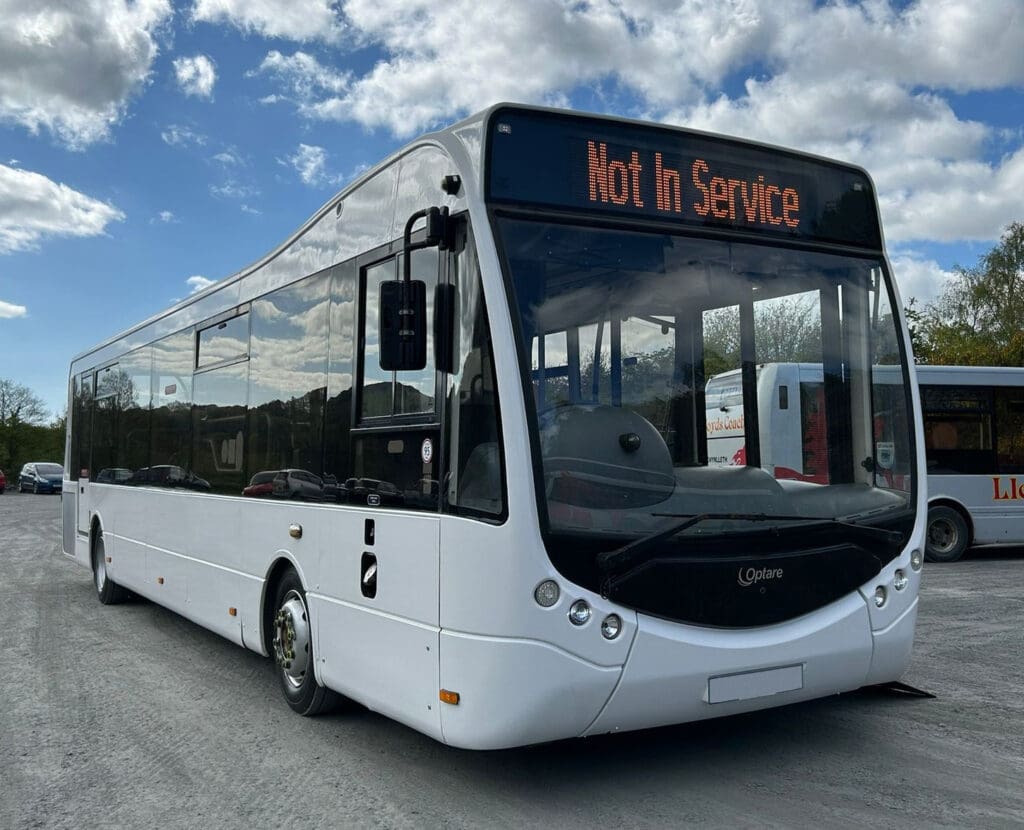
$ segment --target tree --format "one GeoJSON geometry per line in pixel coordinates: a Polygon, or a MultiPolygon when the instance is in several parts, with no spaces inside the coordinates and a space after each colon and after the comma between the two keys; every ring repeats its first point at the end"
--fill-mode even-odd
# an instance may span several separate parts
{"type": "Polygon", "coordinates": [[[15,475],[23,463],[33,460],[53,460],[63,458],[63,426],[56,424],[46,426],[47,410],[43,400],[28,387],[8,379],[0,379],[0,468],[15,475]]]}
{"type": "Polygon", "coordinates": [[[981,257],[974,268],[958,267],[956,278],[936,301],[917,311],[911,298],[907,311],[911,323],[916,358],[922,363],[967,365],[1024,366],[1024,223],[1014,221],[1007,229],[996,246],[981,257]]]}

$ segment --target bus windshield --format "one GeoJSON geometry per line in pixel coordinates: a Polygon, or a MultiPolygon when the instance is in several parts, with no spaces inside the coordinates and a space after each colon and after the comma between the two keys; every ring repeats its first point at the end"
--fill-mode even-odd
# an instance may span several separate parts
{"type": "Polygon", "coordinates": [[[681,535],[772,531],[797,518],[879,522],[909,514],[913,490],[913,440],[904,359],[882,259],[805,251],[760,244],[503,217],[497,222],[519,317],[521,360],[533,398],[528,407],[541,462],[538,479],[549,534],[572,536],[606,550],[662,529],[682,515],[758,514],[759,522],[725,518],[696,523],[681,535]]]}

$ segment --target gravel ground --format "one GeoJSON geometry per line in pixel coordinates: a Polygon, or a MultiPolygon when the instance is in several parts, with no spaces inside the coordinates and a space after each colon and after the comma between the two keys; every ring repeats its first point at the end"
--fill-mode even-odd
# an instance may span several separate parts
{"type": "Polygon", "coordinates": [[[510,751],[474,753],[450,749],[387,719],[359,709],[307,720],[292,714],[280,698],[270,663],[144,600],[105,608],[95,598],[89,574],[60,555],[59,498],[8,492],[0,497],[0,828],[177,827],[448,827],[677,827],[692,824],[715,827],[1022,827],[1024,818],[1024,550],[977,551],[955,566],[926,566],[915,658],[904,681],[939,695],[934,701],[869,691],[715,721],[510,751]]]}

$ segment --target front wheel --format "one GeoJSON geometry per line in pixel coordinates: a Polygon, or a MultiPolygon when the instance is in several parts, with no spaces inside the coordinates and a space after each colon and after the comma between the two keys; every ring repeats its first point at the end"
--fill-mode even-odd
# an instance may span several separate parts
{"type": "Polygon", "coordinates": [[[272,654],[275,660],[279,681],[287,703],[294,711],[304,716],[314,716],[330,710],[339,702],[336,693],[319,684],[315,678],[312,632],[305,591],[296,572],[289,569],[278,585],[274,602],[272,654]]]}
{"type": "Polygon", "coordinates": [[[968,547],[970,540],[970,532],[966,521],[961,513],[952,507],[940,505],[929,508],[926,550],[926,559],[933,562],[947,563],[959,560],[968,547]]]}
{"type": "Polygon", "coordinates": [[[106,567],[105,546],[103,541],[102,532],[98,532],[93,544],[92,563],[94,581],[99,601],[105,605],[119,604],[129,598],[127,590],[113,582],[109,577],[106,567]]]}

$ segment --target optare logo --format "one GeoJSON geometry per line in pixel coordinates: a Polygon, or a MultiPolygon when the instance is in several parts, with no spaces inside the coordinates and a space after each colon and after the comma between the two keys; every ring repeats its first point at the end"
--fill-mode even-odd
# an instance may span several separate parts
{"type": "Polygon", "coordinates": [[[737,581],[740,586],[748,587],[761,582],[783,578],[783,568],[760,568],[748,567],[739,569],[737,581]]]}

